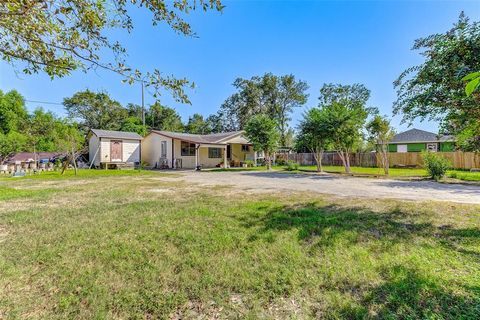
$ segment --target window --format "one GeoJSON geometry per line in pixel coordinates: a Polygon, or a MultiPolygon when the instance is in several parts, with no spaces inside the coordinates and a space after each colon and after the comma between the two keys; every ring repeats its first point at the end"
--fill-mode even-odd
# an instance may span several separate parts
{"type": "Polygon", "coordinates": [[[182,141],[181,144],[181,156],[195,156],[195,144],[187,142],[182,141]]]}
{"type": "Polygon", "coordinates": [[[407,145],[397,145],[397,152],[400,153],[405,153],[409,150],[407,150],[407,145]]]}
{"type": "Polygon", "coordinates": [[[427,146],[427,150],[433,152],[437,152],[437,143],[428,143],[427,146]]]}
{"type": "Polygon", "coordinates": [[[248,145],[242,145],[241,147],[241,151],[244,152],[249,152],[250,150],[250,146],[248,145]]]}
{"type": "Polygon", "coordinates": [[[161,158],[166,158],[167,156],[167,142],[165,141],[161,141],[161,158]]]}
{"type": "Polygon", "coordinates": [[[211,158],[220,158],[222,157],[221,152],[222,149],[220,148],[208,148],[208,157],[211,158]]]}

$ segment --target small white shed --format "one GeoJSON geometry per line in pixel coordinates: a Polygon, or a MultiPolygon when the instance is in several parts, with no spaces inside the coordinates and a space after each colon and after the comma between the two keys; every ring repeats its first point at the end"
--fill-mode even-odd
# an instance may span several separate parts
{"type": "Polygon", "coordinates": [[[141,160],[141,141],[143,138],[139,134],[132,132],[113,131],[107,130],[91,129],[87,136],[89,144],[89,160],[92,165],[99,168],[102,164],[106,165],[111,164],[123,164],[128,163],[139,164],[141,160]]]}

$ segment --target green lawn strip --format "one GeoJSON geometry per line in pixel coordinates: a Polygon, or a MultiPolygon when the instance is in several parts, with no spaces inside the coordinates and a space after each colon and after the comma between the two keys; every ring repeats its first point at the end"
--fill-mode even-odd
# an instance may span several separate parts
{"type": "Polygon", "coordinates": [[[33,198],[44,197],[53,193],[58,190],[49,188],[41,189],[22,189],[12,188],[0,185],[0,201],[4,200],[8,200],[22,198],[33,198]]]}
{"type": "Polygon", "coordinates": [[[87,179],[107,177],[128,176],[136,177],[141,176],[154,176],[167,175],[165,174],[171,175],[171,173],[165,173],[156,171],[148,170],[108,170],[86,169],[79,169],[77,175],[75,175],[74,170],[70,170],[65,171],[63,175],[58,171],[47,171],[36,174],[27,175],[23,177],[0,176],[0,180],[4,181],[9,180],[24,180],[28,179],[33,180],[59,180],[82,179],[87,179]]]}
{"type": "Polygon", "coordinates": [[[457,170],[455,171],[452,170],[447,173],[447,176],[451,178],[467,181],[480,181],[480,172],[470,172],[457,170]]]}
{"type": "Polygon", "coordinates": [[[333,200],[302,195],[279,197],[266,195],[229,197],[204,190],[185,192],[179,189],[174,194],[139,191],[140,181],[125,185],[112,179],[113,188],[100,188],[100,182],[82,205],[74,205],[85,189],[72,187],[61,206],[14,211],[0,215],[0,226],[7,232],[0,245],[0,288],[5,289],[0,300],[0,308],[7,318],[34,315],[40,318],[167,318],[176,313],[192,319],[195,315],[220,313],[222,318],[366,318],[478,318],[480,301],[478,259],[480,252],[479,207],[471,206],[383,201],[333,200]]]}

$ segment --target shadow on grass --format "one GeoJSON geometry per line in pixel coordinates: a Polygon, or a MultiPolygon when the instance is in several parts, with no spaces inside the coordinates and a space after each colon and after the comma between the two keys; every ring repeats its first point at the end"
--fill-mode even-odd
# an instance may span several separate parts
{"type": "Polygon", "coordinates": [[[431,277],[425,277],[418,269],[399,265],[381,270],[384,282],[368,291],[360,301],[360,307],[345,307],[340,313],[350,318],[401,319],[478,319],[480,315],[480,292],[474,288],[465,288],[464,293],[455,292],[445,284],[431,277]]]}
{"type": "MultiPolygon", "coordinates": [[[[348,249],[350,245],[354,245],[371,242],[381,243],[381,250],[388,251],[395,243],[401,243],[406,246],[410,244],[414,250],[438,245],[440,249],[454,252],[453,256],[460,255],[472,262],[480,261],[480,251],[466,249],[462,246],[478,248],[480,244],[480,229],[476,228],[457,229],[448,225],[438,226],[428,222],[418,222],[419,217],[404,211],[398,207],[385,212],[375,212],[361,207],[348,209],[333,205],[321,206],[314,203],[307,203],[300,206],[282,206],[271,209],[264,215],[242,217],[241,221],[244,227],[259,230],[249,240],[254,241],[263,240],[272,242],[271,237],[279,231],[298,230],[298,240],[306,244],[312,251],[337,246],[348,249]]],[[[376,271],[380,274],[382,281],[373,287],[371,283],[363,283],[359,289],[348,282],[332,289],[347,292],[356,298],[357,303],[344,306],[335,310],[315,310],[318,318],[333,317],[356,319],[374,318],[383,319],[480,319],[480,290],[476,287],[463,287],[460,281],[450,286],[432,272],[418,270],[414,265],[397,264],[379,267],[376,271]]],[[[435,261],[425,269],[435,269],[435,261]]]]}

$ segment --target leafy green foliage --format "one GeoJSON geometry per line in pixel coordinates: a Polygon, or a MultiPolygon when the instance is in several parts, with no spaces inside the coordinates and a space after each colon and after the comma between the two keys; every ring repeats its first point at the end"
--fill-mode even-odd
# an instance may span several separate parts
{"type": "Polygon", "coordinates": [[[467,96],[470,96],[476,89],[480,87],[480,72],[478,71],[469,74],[462,78],[462,80],[467,81],[468,81],[466,86],[465,88],[465,92],[467,96]]]}
{"type": "Polygon", "coordinates": [[[404,121],[410,122],[417,118],[442,121],[442,131],[462,137],[463,141],[461,147],[465,150],[476,151],[480,150],[480,128],[478,124],[480,120],[480,95],[473,90],[478,83],[474,74],[470,79],[468,75],[473,71],[480,70],[480,55],[478,51],[480,44],[480,22],[472,22],[462,13],[452,29],[444,33],[436,34],[416,40],[413,49],[420,50],[425,59],[423,64],[409,68],[401,74],[394,84],[397,89],[398,98],[394,105],[394,114],[402,113],[404,121]],[[466,89],[462,78],[471,81],[466,89]],[[465,89],[472,94],[465,96],[465,89]]]}
{"type": "Polygon", "coordinates": [[[177,33],[186,36],[196,35],[183,17],[190,12],[197,9],[222,11],[223,6],[219,0],[176,0],[172,1],[106,0],[91,1],[87,0],[72,1],[68,0],[5,0],[0,3],[0,56],[6,61],[13,64],[21,63],[25,74],[44,72],[52,78],[68,76],[76,69],[86,71],[90,69],[101,68],[115,72],[123,76],[126,82],[142,81],[155,90],[155,95],[159,95],[162,88],[168,90],[177,101],[190,103],[185,91],[185,87],[194,85],[186,79],[178,79],[172,76],[165,76],[157,69],[143,73],[139,70],[128,66],[125,60],[128,51],[111,36],[113,30],[119,30],[130,33],[134,26],[130,12],[136,9],[146,9],[152,18],[152,25],[164,23],[177,33]],[[115,57],[110,60],[100,57],[102,55],[115,57]]]}
{"type": "Polygon", "coordinates": [[[146,116],[146,122],[152,129],[170,131],[177,132],[181,132],[185,129],[180,116],[175,109],[167,107],[162,105],[158,102],[155,102],[149,109],[146,116]]]}
{"type": "Polygon", "coordinates": [[[327,125],[326,116],[326,109],[313,108],[304,114],[299,126],[299,131],[296,140],[296,149],[299,150],[306,149],[314,154],[317,165],[317,171],[322,171],[322,163],[321,163],[324,150],[328,149],[331,145],[332,137],[332,133],[330,129],[327,125]]]}
{"type": "Polygon", "coordinates": [[[211,133],[211,130],[208,125],[204,118],[201,114],[196,113],[191,116],[190,116],[188,121],[186,125],[185,126],[185,130],[187,133],[196,134],[206,134],[211,133]]]}
{"type": "Polygon", "coordinates": [[[279,133],[277,129],[277,122],[266,115],[260,114],[251,118],[247,123],[245,127],[245,135],[253,145],[255,151],[263,151],[267,159],[267,165],[268,169],[271,169],[271,156],[276,149],[278,145],[280,137],[279,133]]]}
{"type": "Polygon", "coordinates": [[[294,109],[304,105],[307,101],[308,96],[306,93],[308,86],[306,82],[297,79],[292,75],[277,76],[270,73],[267,73],[262,76],[255,76],[249,79],[237,78],[233,84],[238,91],[227,99],[222,105],[218,116],[223,119],[223,127],[228,131],[240,130],[244,129],[247,123],[252,116],[259,114],[264,114],[275,120],[281,136],[280,143],[283,147],[287,144],[288,124],[290,120],[290,115],[294,109]]]}
{"type": "Polygon", "coordinates": [[[377,154],[380,158],[385,174],[389,174],[388,144],[391,140],[395,134],[394,129],[390,125],[390,121],[385,117],[383,117],[377,114],[366,124],[366,129],[369,134],[369,140],[375,147],[377,154]]]}
{"type": "Polygon", "coordinates": [[[328,136],[333,148],[336,150],[342,160],[346,172],[350,172],[350,154],[353,152],[361,145],[363,137],[363,128],[368,115],[373,110],[365,106],[370,96],[370,92],[364,85],[358,84],[351,85],[329,84],[325,84],[320,90],[320,102],[319,107],[322,111],[322,120],[325,132],[328,132],[328,136]]]}
{"type": "Polygon", "coordinates": [[[128,116],[128,112],[119,102],[114,100],[105,92],[96,93],[89,90],[85,91],[77,92],[72,97],[64,99],[63,103],[67,112],[69,117],[72,119],[78,120],[85,132],[91,129],[120,130],[122,122],[128,116]]]}
{"type": "Polygon", "coordinates": [[[444,177],[447,171],[451,167],[451,163],[448,160],[437,154],[433,152],[423,151],[422,154],[422,158],[426,169],[428,173],[433,179],[438,180],[444,177]]]}
{"type": "Polygon", "coordinates": [[[299,168],[299,164],[297,162],[291,161],[287,161],[286,166],[286,170],[289,171],[298,171],[299,168]]]}

